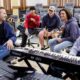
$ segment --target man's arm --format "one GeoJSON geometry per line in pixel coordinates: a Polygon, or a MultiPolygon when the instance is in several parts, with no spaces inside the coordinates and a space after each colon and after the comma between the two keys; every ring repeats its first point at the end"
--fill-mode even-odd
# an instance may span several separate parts
{"type": "Polygon", "coordinates": [[[35,23],[38,28],[40,25],[40,16],[38,14],[37,19],[37,21],[35,23]]]}
{"type": "Polygon", "coordinates": [[[24,28],[28,28],[29,16],[30,15],[27,15],[24,21],[24,28]]]}
{"type": "Polygon", "coordinates": [[[5,27],[7,31],[6,36],[8,40],[7,42],[6,42],[8,50],[9,49],[11,49],[15,46],[12,45],[14,44],[16,40],[16,36],[14,32],[12,27],[8,24],[7,23],[5,27]]]}
{"type": "Polygon", "coordinates": [[[8,39],[9,39],[13,41],[14,44],[16,40],[16,36],[13,29],[10,27],[8,29],[8,35],[7,33],[8,39]]]}
{"type": "Polygon", "coordinates": [[[41,27],[43,28],[47,27],[46,24],[46,22],[45,15],[42,20],[41,27]]]}
{"type": "Polygon", "coordinates": [[[56,25],[56,29],[57,27],[60,31],[61,24],[61,21],[59,17],[58,16],[56,23],[57,21],[56,25]]]}
{"type": "Polygon", "coordinates": [[[72,26],[71,24],[70,31],[70,36],[65,38],[62,38],[62,41],[66,41],[66,40],[74,42],[77,38],[78,36],[77,32],[78,34],[77,30],[78,32],[77,25],[78,24],[73,24],[72,26]]]}

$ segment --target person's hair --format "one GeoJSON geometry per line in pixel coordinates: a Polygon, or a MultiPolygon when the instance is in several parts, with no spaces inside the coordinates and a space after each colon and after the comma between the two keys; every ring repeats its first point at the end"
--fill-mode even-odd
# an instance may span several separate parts
{"type": "Polygon", "coordinates": [[[63,11],[66,13],[67,17],[68,20],[72,18],[72,13],[70,12],[71,11],[65,8],[61,9],[59,12],[59,16],[62,10],[63,11]]]}
{"type": "Polygon", "coordinates": [[[0,7],[0,9],[6,9],[4,7],[0,7]]]}
{"type": "Polygon", "coordinates": [[[36,10],[35,7],[30,7],[30,10],[36,10]]]}
{"type": "MultiPolygon", "coordinates": [[[[2,9],[6,9],[4,7],[0,7],[0,10],[2,9]]],[[[2,12],[0,12],[0,13],[1,13],[2,12]]]]}

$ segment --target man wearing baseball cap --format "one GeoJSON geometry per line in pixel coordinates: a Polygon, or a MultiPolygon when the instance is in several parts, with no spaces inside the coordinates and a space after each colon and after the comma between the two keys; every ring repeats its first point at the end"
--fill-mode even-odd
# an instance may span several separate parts
{"type": "Polygon", "coordinates": [[[41,50],[45,50],[46,48],[44,46],[44,37],[52,37],[52,31],[53,29],[57,29],[58,28],[59,30],[60,24],[60,20],[59,16],[54,12],[56,12],[56,8],[54,6],[50,6],[48,9],[48,13],[44,16],[42,20],[42,24],[43,30],[39,32],[39,39],[41,47],[41,50]]]}

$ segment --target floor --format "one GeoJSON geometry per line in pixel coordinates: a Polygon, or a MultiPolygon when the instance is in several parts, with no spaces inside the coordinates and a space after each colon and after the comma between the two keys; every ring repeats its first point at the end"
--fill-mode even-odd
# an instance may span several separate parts
{"type": "MultiPolygon", "coordinates": [[[[19,57],[17,57],[17,58],[11,61],[11,63],[17,63],[13,65],[19,66],[23,66],[27,67],[27,64],[25,64],[24,60],[20,62],[18,62],[19,57]]],[[[43,73],[35,61],[33,61],[29,60],[29,61],[33,68],[35,68],[38,73],[43,73]]],[[[31,40],[31,42],[35,42],[39,43],[39,41],[38,37],[33,37],[31,40]]],[[[46,70],[47,72],[47,70],[49,66],[50,65],[40,63],[44,68],[46,70]]],[[[18,38],[16,42],[17,45],[19,46],[21,42],[21,38],[18,38]]],[[[40,44],[39,47],[37,45],[33,45],[36,46],[34,47],[40,49],[40,44]]],[[[45,39],[45,45],[47,45],[47,41],[45,39]]],[[[49,47],[47,50],[48,51],[50,51],[49,47]]],[[[70,80],[68,77],[66,80],[70,80]]],[[[66,51],[62,52],[65,53],[65,52],[66,51]]],[[[65,73],[62,74],[65,75],[65,73]]],[[[27,48],[27,45],[26,46],[27,48]]],[[[30,47],[31,47],[31,46],[30,45],[30,47]]]]}

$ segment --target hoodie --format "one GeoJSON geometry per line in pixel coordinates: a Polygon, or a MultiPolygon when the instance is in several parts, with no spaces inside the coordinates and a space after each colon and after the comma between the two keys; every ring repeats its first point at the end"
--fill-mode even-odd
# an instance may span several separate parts
{"type": "Polygon", "coordinates": [[[40,16],[39,15],[33,16],[30,12],[26,17],[26,19],[24,23],[24,27],[27,28],[35,28],[40,26],[40,16]],[[31,21],[31,18],[35,19],[35,22],[31,21]]]}
{"type": "Polygon", "coordinates": [[[68,20],[65,24],[64,30],[62,36],[62,41],[69,41],[74,42],[79,36],[80,32],[79,31],[79,27],[76,19],[72,17],[72,18],[68,20]]]}

